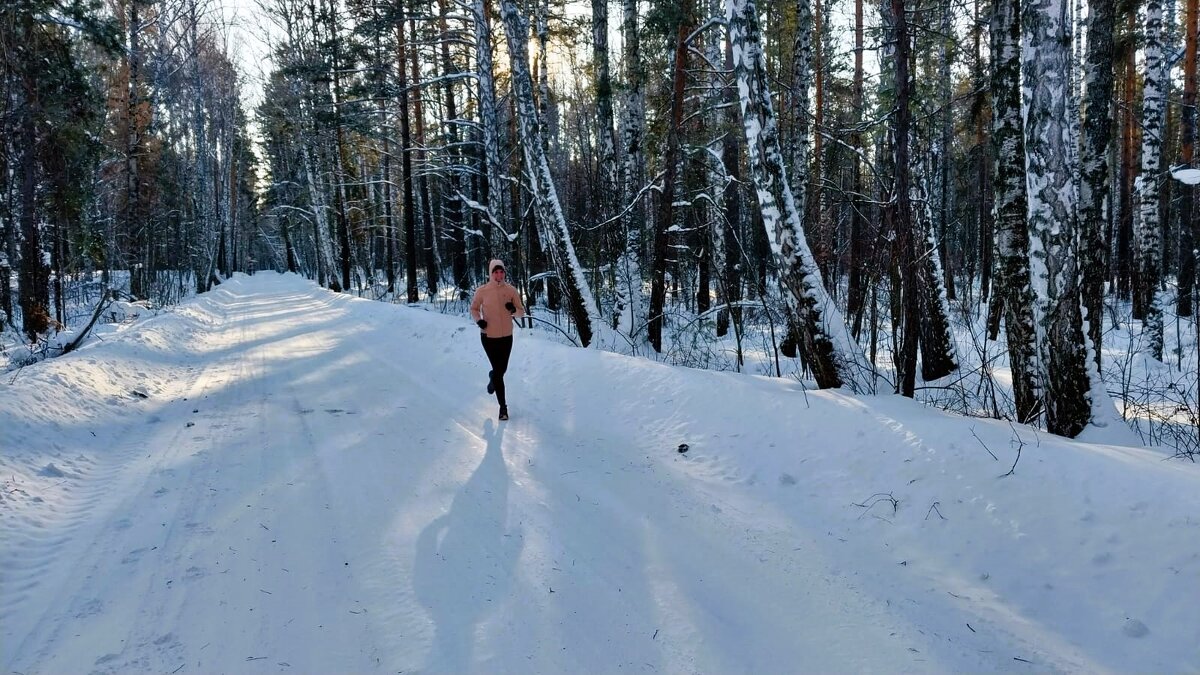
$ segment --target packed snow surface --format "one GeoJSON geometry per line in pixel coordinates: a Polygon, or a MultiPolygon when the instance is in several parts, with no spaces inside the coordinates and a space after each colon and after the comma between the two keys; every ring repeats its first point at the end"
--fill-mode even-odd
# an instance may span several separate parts
{"type": "Polygon", "coordinates": [[[73,353],[4,375],[0,389],[0,668],[23,673],[494,672],[732,672],[1195,671],[1200,669],[1200,467],[1146,449],[1071,442],[1000,421],[954,417],[899,397],[808,391],[797,381],[676,368],[518,334],[507,380],[512,421],[498,423],[477,330],[465,319],[333,294],[293,275],[236,276],[216,290],[73,353]]]}

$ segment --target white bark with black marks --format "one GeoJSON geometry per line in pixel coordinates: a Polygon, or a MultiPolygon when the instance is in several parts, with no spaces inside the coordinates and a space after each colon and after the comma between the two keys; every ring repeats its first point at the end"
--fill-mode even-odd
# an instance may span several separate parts
{"type": "Polygon", "coordinates": [[[804,347],[818,385],[823,388],[846,386],[856,391],[871,390],[873,373],[857,344],[851,339],[840,312],[822,285],[818,269],[806,241],[783,161],[778,129],[772,107],[756,9],[753,0],[726,0],[726,10],[751,175],[757,194],[761,213],[774,255],[778,259],[790,309],[800,330],[804,347]]]}
{"type": "Polygon", "coordinates": [[[513,92],[517,110],[521,142],[530,179],[539,230],[543,244],[549,250],[568,299],[569,309],[574,320],[583,346],[605,343],[605,332],[595,300],[575,251],[550,170],[539,130],[539,120],[533,93],[533,82],[528,62],[528,24],[521,16],[514,0],[502,0],[501,16],[505,27],[511,64],[513,92]]]}

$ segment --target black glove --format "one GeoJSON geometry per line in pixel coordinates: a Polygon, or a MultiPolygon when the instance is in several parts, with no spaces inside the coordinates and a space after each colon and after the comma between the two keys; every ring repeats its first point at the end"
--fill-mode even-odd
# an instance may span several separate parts
{"type": "Polygon", "coordinates": [[[476,322],[479,328],[482,330],[486,329],[487,324],[487,320],[481,319],[476,322]]]}
{"type": "Polygon", "coordinates": [[[511,300],[505,304],[505,308],[512,314],[515,314],[516,309],[514,304],[511,300]]]}

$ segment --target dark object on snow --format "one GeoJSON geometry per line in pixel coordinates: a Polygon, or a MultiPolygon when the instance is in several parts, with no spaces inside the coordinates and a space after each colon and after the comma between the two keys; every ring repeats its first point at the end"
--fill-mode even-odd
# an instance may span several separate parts
{"type": "Polygon", "coordinates": [[[478,326],[481,330],[485,330],[487,326],[487,321],[483,319],[481,319],[476,322],[478,326]]]}
{"type": "Polygon", "coordinates": [[[505,304],[505,308],[511,313],[509,314],[515,314],[516,310],[514,303],[510,301],[505,304]]]}
{"type": "Polygon", "coordinates": [[[685,443],[683,443],[678,446],[678,452],[681,453],[686,453],[689,449],[689,445],[685,443]]]}
{"type": "Polygon", "coordinates": [[[488,377],[487,392],[489,394],[494,394],[496,389],[494,379],[494,371],[489,371],[488,377]]]}
{"type": "Polygon", "coordinates": [[[500,421],[507,421],[509,418],[507,407],[501,407],[499,413],[498,417],[500,421]]]}

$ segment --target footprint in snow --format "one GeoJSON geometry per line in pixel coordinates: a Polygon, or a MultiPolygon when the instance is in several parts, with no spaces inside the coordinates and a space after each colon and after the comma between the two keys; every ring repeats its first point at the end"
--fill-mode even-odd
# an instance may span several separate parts
{"type": "Polygon", "coordinates": [[[1140,638],[1149,634],[1149,629],[1142,621],[1135,619],[1127,619],[1122,627],[1122,631],[1126,636],[1134,638],[1140,638]]]}
{"type": "Polygon", "coordinates": [[[81,619],[97,615],[103,612],[104,608],[103,602],[98,599],[93,599],[84,604],[75,615],[75,619],[81,619]]]}

